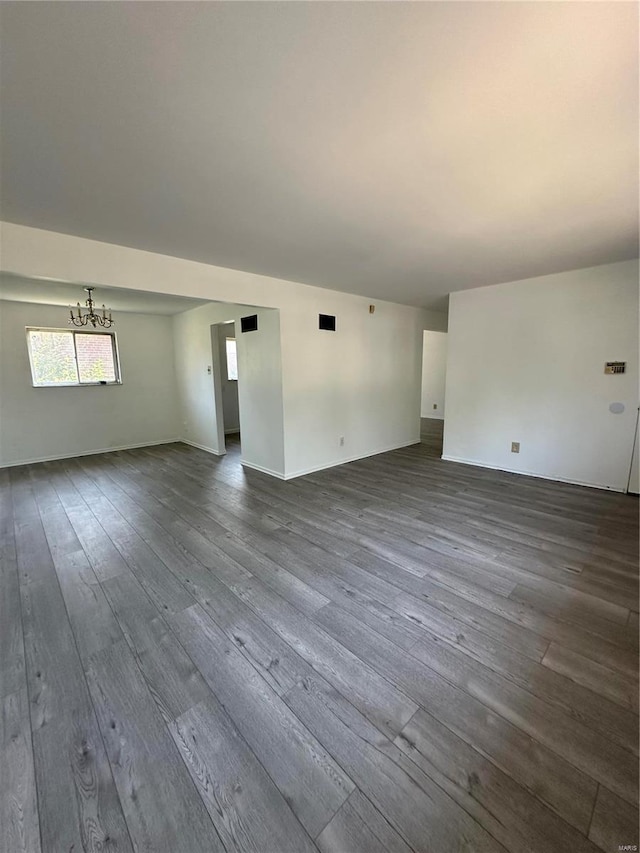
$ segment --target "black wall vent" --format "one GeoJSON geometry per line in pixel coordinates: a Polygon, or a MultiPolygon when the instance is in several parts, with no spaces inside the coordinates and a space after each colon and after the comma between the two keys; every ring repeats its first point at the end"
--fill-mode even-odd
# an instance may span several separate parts
{"type": "Polygon", "coordinates": [[[336,317],[333,315],[319,314],[319,329],[323,330],[336,331],[336,317]]]}
{"type": "Polygon", "coordinates": [[[243,333],[252,331],[256,331],[258,328],[258,316],[256,314],[248,316],[241,318],[241,332],[243,333]]]}

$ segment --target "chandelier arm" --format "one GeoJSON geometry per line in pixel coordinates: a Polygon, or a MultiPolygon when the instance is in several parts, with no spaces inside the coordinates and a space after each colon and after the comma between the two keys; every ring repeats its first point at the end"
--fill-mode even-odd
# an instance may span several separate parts
{"type": "Polygon", "coordinates": [[[88,296],[85,302],[87,310],[83,315],[79,301],[77,304],[77,315],[74,315],[74,309],[70,307],[69,318],[68,322],[78,327],[82,327],[86,326],[90,323],[94,329],[99,327],[106,328],[110,328],[114,323],[110,309],[107,309],[103,303],[102,308],[102,316],[95,309],[95,304],[92,295],[94,288],[86,286],[85,290],[88,296]]]}

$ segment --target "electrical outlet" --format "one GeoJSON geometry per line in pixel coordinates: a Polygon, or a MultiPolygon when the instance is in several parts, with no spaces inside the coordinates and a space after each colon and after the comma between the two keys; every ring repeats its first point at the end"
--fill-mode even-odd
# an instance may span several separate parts
{"type": "Polygon", "coordinates": [[[437,403],[434,403],[433,405],[433,409],[436,410],[437,410],[438,406],[437,407],[437,403]]]}
{"type": "Polygon", "coordinates": [[[520,442],[512,442],[511,445],[511,452],[514,453],[519,453],[520,451],[520,442]]]}
{"type": "Polygon", "coordinates": [[[341,447],[344,446],[345,440],[344,436],[341,436],[339,440],[339,444],[341,447]]]}

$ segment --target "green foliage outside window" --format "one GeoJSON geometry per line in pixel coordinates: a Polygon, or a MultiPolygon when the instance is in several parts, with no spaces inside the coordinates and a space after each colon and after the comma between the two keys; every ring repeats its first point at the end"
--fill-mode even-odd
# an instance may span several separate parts
{"type": "Polygon", "coordinates": [[[94,384],[99,382],[114,383],[119,381],[115,351],[115,342],[113,334],[97,333],[79,333],[71,331],[44,329],[28,329],[27,333],[33,381],[34,386],[44,386],[94,384]]]}

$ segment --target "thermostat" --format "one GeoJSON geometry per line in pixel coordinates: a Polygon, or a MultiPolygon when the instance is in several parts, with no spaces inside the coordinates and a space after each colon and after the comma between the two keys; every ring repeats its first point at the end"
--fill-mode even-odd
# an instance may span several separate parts
{"type": "Polygon", "coordinates": [[[626,370],[626,362],[606,362],[604,372],[606,374],[624,374],[626,370]]]}

